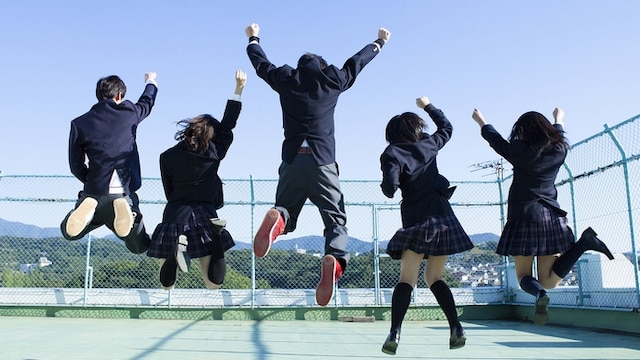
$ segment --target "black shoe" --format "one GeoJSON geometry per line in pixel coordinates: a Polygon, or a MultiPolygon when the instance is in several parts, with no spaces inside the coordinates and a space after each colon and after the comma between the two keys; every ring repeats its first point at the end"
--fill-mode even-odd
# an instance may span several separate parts
{"type": "Polygon", "coordinates": [[[400,338],[400,334],[399,330],[393,330],[388,336],[385,341],[382,348],[382,352],[386,354],[393,355],[397,354],[396,353],[397,347],[398,347],[400,338]]]}
{"type": "Polygon", "coordinates": [[[451,334],[449,342],[450,347],[448,348],[453,349],[458,349],[464,347],[466,342],[466,335],[462,327],[460,326],[459,326],[454,329],[451,330],[451,334]]]}
{"type": "Polygon", "coordinates": [[[537,325],[545,325],[548,320],[548,306],[550,299],[548,295],[545,293],[538,297],[535,304],[534,323],[537,325]]]}
{"type": "Polygon", "coordinates": [[[599,252],[605,254],[611,261],[614,257],[604,242],[597,238],[597,234],[590,226],[582,234],[579,240],[585,242],[587,249],[599,252]]]}
{"type": "Polygon", "coordinates": [[[161,267],[160,272],[160,281],[163,287],[168,290],[175,284],[177,277],[178,265],[174,257],[168,257],[161,267]]]}

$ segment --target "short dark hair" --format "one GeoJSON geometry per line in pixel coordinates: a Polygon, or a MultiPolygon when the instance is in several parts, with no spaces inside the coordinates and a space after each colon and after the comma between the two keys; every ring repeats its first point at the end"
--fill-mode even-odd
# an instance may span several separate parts
{"type": "Polygon", "coordinates": [[[319,62],[321,70],[327,67],[327,62],[319,55],[311,53],[306,53],[300,57],[298,61],[298,65],[296,66],[300,67],[302,63],[312,60],[315,60],[319,62]]]}
{"type": "Polygon", "coordinates": [[[187,148],[193,152],[199,152],[208,149],[209,143],[215,136],[215,132],[220,123],[217,119],[208,114],[203,114],[190,119],[186,119],[179,121],[177,125],[182,128],[175,134],[175,139],[179,141],[184,141],[187,148]]]}
{"type": "Polygon", "coordinates": [[[96,90],[96,96],[99,101],[108,99],[112,99],[118,95],[118,93],[122,93],[122,97],[124,97],[126,93],[126,87],[123,81],[119,77],[115,75],[105,77],[101,78],[97,83],[96,90]]]}
{"type": "Polygon", "coordinates": [[[397,115],[391,118],[386,127],[386,141],[391,144],[396,143],[406,143],[415,142],[422,139],[425,127],[425,121],[413,112],[406,112],[399,115],[397,115]]]}

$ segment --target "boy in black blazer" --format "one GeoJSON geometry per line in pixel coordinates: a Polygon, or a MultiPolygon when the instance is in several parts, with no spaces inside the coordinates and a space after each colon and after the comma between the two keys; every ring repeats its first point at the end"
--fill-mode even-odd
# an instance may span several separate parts
{"type": "Polygon", "coordinates": [[[147,250],[150,239],[146,232],[138,206],[139,201],[135,192],[141,187],[141,175],[139,157],[136,141],[137,125],[149,115],[154,104],[157,92],[156,73],[145,73],[145,89],[136,104],[124,99],[126,92],[126,85],[118,76],[112,75],[99,80],[96,87],[96,95],[98,102],[87,112],[72,121],[69,139],[69,163],[71,171],[84,185],[74,210],[70,211],[60,225],[62,234],[67,240],[77,240],[96,228],[105,225],[124,241],[128,249],[134,253],[141,253],[147,250]]]}
{"type": "Polygon", "coordinates": [[[351,87],[360,71],[377,55],[390,36],[390,32],[383,28],[378,30],[378,38],[347,60],[342,68],[330,65],[320,56],[308,53],[300,58],[296,68],[286,65],[277,67],[269,61],[259,43],[259,26],[253,23],[244,30],[249,39],[247,53],[258,75],[279,94],[283,115],[284,141],[282,147],[282,162],[279,169],[279,177],[274,208],[268,211],[254,239],[254,252],[259,258],[265,257],[277,235],[295,231],[298,216],[306,200],[309,199],[319,208],[324,225],[325,255],[322,260],[320,281],[316,290],[316,302],[322,306],[326,306],[333,296],[335,282],[346,268],[349,257],[346,247],[348,237],[343,195],[339,187],[338,167],[335,161],[334,112],[339,95],[351,87]]]}

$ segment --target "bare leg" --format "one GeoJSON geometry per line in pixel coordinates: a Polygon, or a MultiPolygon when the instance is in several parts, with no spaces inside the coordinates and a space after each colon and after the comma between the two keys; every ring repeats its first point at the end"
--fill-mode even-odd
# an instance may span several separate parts
{"type": "Polygon", "coordinates": [[[443,255],[445,256],[429,256],[426,265],[424,274],[424,278],[427,286],[431,286],[433,284],[437,281],[442,280],[442,277],[447,260],[449,256],[443,255]]]}
{"type": "Polygon", "coordinates": [[[538,256],[537,261],[537,270],[538,280],[542,286],[546,289],[553,289],[559,285],[563,278],[559,276],[552,270],[555,263],[559,256],[559,253],[554,255],[542,256],[538,256]]]}

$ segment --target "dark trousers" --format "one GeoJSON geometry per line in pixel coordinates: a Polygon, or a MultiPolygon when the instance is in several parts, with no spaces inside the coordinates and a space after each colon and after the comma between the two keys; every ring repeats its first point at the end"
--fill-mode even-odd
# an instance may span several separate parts
{"type": "Polygon", "coordinates": [[[129,234],[125,237],[118,237],[124,241],[127,248],[133,253],[137,254],[142,253],[147,250],[150,242],[150,238],[145,229],[141,214],[138,207],[139,201],[137,196],[134,192],[130,196],[116,195],[110,195],[102,196],[88,195],[81,192],[74,208],[77,208],[86,197],[90,197],[97,200],[98,202],[93,219],[81,233],[73,237],[66,233],[66,227],[67,221],[73,210],[66,215],[60,226],[63,237],[68,240],[77,240],[83,238],[86,234],[103,225],[107,226],[115,234],[113,224],[115,216],[113,205],[113,200],[120,198],[125,198],[131,207],[136,214],[134,225],[129,234]]]}
{"type": "Polygon", "coordinates": [[[298,154],[290,165],[284,162],[279,166],[279,180],[277,188],[275,206],[283,215],[285,222],[285,233],[295,231],[298,217],[307,198],[318,208],[324,224],[325,254],[331,254],[341,261],[341,265],[345,267],[349,260],[349,254],[346,249],[348,237],[346,225],[347,219],[344,206],[344,198],[340,189],[338,167],[336,163],[318,166],[310,154],[298,154]]]}

